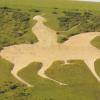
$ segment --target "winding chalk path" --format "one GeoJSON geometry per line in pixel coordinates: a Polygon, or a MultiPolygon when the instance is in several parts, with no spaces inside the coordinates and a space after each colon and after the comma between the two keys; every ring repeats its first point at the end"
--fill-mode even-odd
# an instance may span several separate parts
{"type": "Polygon", "coordinates": [[[41,16],[38,15],[33,18],[33,20],[37,20],[37,23],[33,26],[32,30],[38,38],[39,42],[33,45],[31,44],[25,44],[15,45],[7,47],[6,47],[0,52],[0,56],[5,59],[9,61],[14,64],[14,67],[11,72],[15,78],[16,78],[20,81],[25,84],[29,87],[33,86],[31,85],[27,82],[22,79],[18,76],[18,72],[24,68],[32,62],[37,62],[37,61],[42,63],[43,64],[42,68],[38,71],[38,75],[41,77],[48,79],[61,85],[67,85],[67,84],[60,82],[49,77],[45,74],[45,73],[50,66],[54,61],[60,60],[64,60],[66,64],[67,59],[68,60],[75,59],[85,60],[84,61],[87,65],[90,70],[96,79],[100,82],[100,78],[95,71],[94,63],[96,59],[100,58],[100,50],[92,46],[90,42],[91,42],[91,40],[97,36],[100,36],[100,33],[98,32],[96,32],[82,33],[78,35],[72,36],[69,40],[62,44],[59,44],[55,41],[57,41],[56,31],[53,30],[44,25],[44,22],[46,22],[46,19],[41,16]]]}

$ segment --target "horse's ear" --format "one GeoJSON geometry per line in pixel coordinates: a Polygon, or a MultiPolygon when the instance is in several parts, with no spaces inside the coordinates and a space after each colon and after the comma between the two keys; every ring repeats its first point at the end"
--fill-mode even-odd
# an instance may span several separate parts
{"type": "Polygon", "coordinates": [[[47,22],[47,20],[43,17],[39,15],[36,16],[35,17],[34,15],[33,20],[43,22],[47,22]]]}

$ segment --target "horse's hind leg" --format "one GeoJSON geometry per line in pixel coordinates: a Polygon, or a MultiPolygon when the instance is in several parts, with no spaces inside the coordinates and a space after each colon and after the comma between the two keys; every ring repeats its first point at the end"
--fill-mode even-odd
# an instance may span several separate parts
{"type": "Polygon", "coordinates": [[[31,85],[27,82],[22,79],[18,76],[18,73],[22,68],[24,68],[23,66],[21,69],[17,69],[21,67],[22,66],[19,66],[15,65],[13,69],[11,70],[11,74],[18,80],[29,87],[32,87],[32,85],[31,85]]]}
{"type": "Polygon", "coordinates": [[[43,78],[47,79],[59,84],[60,85],[67,85],[67,84],[60,82],[47,76],[45,73],[50,66],[51,65],[50,61],[49,63],[45,62],[44,64],[43,62],[43,65],[39,71],[38,70],[38,75],[43,78]]]}
{"type": "Polygon", "coordinates": [[[85,61],[85,62],[90,70],[94,76],[98,81],[99,82],[100,82],[100,78],[97,74],[95,70],[94,62],[96,61],[93,60],[87,60],[89,61],[85,61]]]}

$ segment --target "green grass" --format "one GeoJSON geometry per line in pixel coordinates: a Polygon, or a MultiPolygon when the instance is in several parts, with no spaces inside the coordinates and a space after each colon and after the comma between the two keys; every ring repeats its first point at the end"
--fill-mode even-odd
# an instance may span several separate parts
{"type": "Polygon", "coordinates": [[[91,41],[91,42],[94,47],[95,45],[95,47],[100,49],[100,36],[98,36],[91,41]]]}
{"type": "Polygon", "coordinates": [[[100,58],[95,62],[95,66],[97,67],[95,67],[96,71],[100,77],[100,58]]]}
{"type": "Polygon", "coordinates": [[[0,58],[0,83],[11,80],[14,81],[15,81],[14,78],[15,77],[12,77],[10,72],[13,66],[12,64],[5,60],[0,58]]]}
{"type": "Polygon", "coordinates": [[[0,3],[1,6],[7,6],[17,8],[22,8],[26,9],[33,8],[38,8],[42,9],[40,8],[46,9],[58,7],[58,8],[69,9],[88,9],[97,10],[98,9],[99,11],[100,7],[100,3],[92,3],[80,2],[76,2],[69,0],[53,0],[55,1],[49,0],[1,0],[0,3]]]}
{"type": "Polygon", "coordinates": [[[41,65],[42,64],[34,63],[30,64],[29,66],[25,68],[21,71],[19,72],[19,76],[23,78],[25,80],[35,86],[32,89],[31,87],[31,92],[32,96],[28,98],[30,99],[29,100],[62,100],[95,100],[99,100],[100,94],[100,85],[89,70],[85,64],[81,61],[70,61],[73,63],[70,65],[61,65],[61,62],[55,62],[51,65],[50,69],[46,72],[47,75],[53,78],[62,82],[64,82],[68,84],[67,86],[60,86],[53,82],[42,78],[38,76],[37,75],[37,71],[40,69],[41,65]]]}
{"type": "Polygon", "coordinates": [[[0,48],[7,46],[24,43],[29,43],[33,44],[34,43],[38,40],[32,31],[33,30],[31,30],[35,22],[31,19],[36,15],[41,14],[45,17],[46,17],[47,21],[46,25],[53,29],[57,31],[64,31],[65,30],[67,32],[60,32],[61,34],[62,35],[58,35],[58,42],[64,42],[65,38],[67,38],[73,35],[85,32],[94,31],[100,31],[100,22],[98,22],[100,14],[97,14],[97,16],[94,12],[84,11],[69,10],[58,9],[56,8],[50,9],[46,11],[42,11],[37,8],[38,9],[31,9],[26,11],[24,10],[4,7],[2,8],[1,6],[0,11],[0,26],[1,24],[0,31],[0,48]],[[78,13],[79,15],[76,14],[78,13]],[[98,24],[98,28],[97,26],[98,24]]]}
{"type": "Polygon", "coordinates": [[[27,100],[28,96],[29,94],[30,96],[29,92],[29,88],[28,90],[26,86],[25,86],[17,80],[11,75],[11,69],[13,68],[13,64],[12,64],[5,60],[0,58],[0,100],[24,100],[22,99],[27,100]]]}
{"type": "Polygon", "coordinates": [[[31,32],[34,22],[32,20],[33,15],[34,17],[34,13],[31,15],[32,14],[26,11],[20,11],[16,9],[16,10],[9,8],[0,8],[0,26],[1,24],[0,31],[0,47],[2,47],[16,44],[25,43],[31,43],[31,44],[37,41],[36,37],[35,36],[33,32],[32,34],[32,30],[31,32]]]}
{"type": "MultiPolygon", "coordinates": [[[[33,63],[29,65],[21,71],[19,72],[19,76],[31,84],[35,86],[34,87],[29,89],[26,88],[21,85],[17,85],[19,84],[15,79],[10,73],[11,70],[13,65],[3,59],[0,59],[0,92],[6,90],[6,92],[2,94],[0,93],[0,97],[1,100],[21,100],[19,99],[26,100],[62,100],[60,99],[67,100],[65,99],[70,100],[99,100],[100,94],[100,85],[97,81],[84,63],[85,62],[81,61],[73,60],[71,66],[70,64],[66,65],[60,65],[64,62],[60,62],[58,61],[53,63],[50,68],[46,73],[49,76],[55,79],[68,84],[67,86],[60,86],[57,84],[51,81],[42,78],[37,75],[37,71],[41,68],[41,63],[33,63]],[[18,86],[16,89],[12,90],[11,87],[16,85],[18,86]],[[17,84],[15,83],[17,82],[17,84]],[[1,87],[2,85],[2,89],[1,87]]],[[[100,67],[99,69],[100,61],[100,60],[96,62],[96,68],[98,65],[98,75],[100,72],[100,67]]]]}

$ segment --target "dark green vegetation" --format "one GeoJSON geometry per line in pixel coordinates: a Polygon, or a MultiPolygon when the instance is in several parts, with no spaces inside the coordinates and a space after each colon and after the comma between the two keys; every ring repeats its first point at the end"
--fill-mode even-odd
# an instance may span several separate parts
{"type": "Polygon", "coordinates": [[[97,20],[100,20],[100,14],[96,14],[90,11],[85,12],[75,11],[68,11],[70,12],[66,11],[63,11],[64,15],[62,17],[58,17],[58,21],[59,27],[60,30],[64,32],[59,32],[59,35],[58,42],[64,42],[67,38],[68,40],[68,37],[78,34],[86,32],[100,32],[100,22],[97,20]]]}
{"type": "Polygon", "coordinates": [[[16,80],[15,79],[11,74],[10,72],[13,66],[13,65],[9,63],[9,62],[5,60],[0,58],[0,100],[27,100],[27,98],[31,95],[29,91],[29,89],[27,89],[27,87],[23,85],[16,80]]]}
{"type": "MultiPolygon", "coordinates": [[[[37,42],[37,38],[35,36],[31,31],[31,29],[33,25],[32,17],[43,12],[45,12],[38,9],[30,9],[27,11],[19,9],[13,9],[6,7],[1,7],[0,10],[0,44],[0,48],[1,50],[4,46],[8,46],[16,44],[25,43],[32,43],[30,44],[37,42]]],[[[66,40],[71,36],[81,33],[86,32],[91,32],[100,31],[100,22],[97,20],[100,20],[100,14],[95,14],[94,12],[88,11],[80,11],[76,10],[71,11],[65,10],[67,11],[63,10],[59,11],[58,8],[53,8],[53,11],[50,11],[43,17],[47,17],[48,21],[46,24],[50,27],[58,31],[57,33],[58,35],[58,42],[62,43],[63,42],[66,40]]]]}
{"type": "Polygon", "coordinates": [[[2,47],[16,44],[25,43],[32,43],[36,42],[36,38],[31,31],[32,23],[31,19],[31,15],[29,13],[20,11],[21,10],[16,10],[5,7],[1,7],[0,10],[0,47],[2,50],[2,47]]]}

